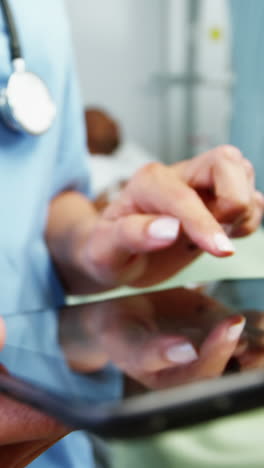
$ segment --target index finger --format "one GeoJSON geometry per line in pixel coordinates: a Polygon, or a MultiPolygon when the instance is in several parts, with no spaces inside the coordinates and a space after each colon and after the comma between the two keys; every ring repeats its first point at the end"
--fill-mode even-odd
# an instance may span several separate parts
{"type": "MultiPolygon", "coordinates": [[[[196,192],[176,176],[174,170],[165,166],[158,164],[144,169],[127,187],[128,200],[130,195],[130,204],[133,205],[142,212],[164,215],[174,217],[180,221],[184,231],[193,242],[203,250],[220,257],[231,255],[235,252],[235,248],[226,235],[222,227],[206,207],[202,200],[196,192]]],[[[119,208],[119,216],[124,215],[127,207],[127,202],[122,207],[122,199],[119,208]]]]}
{"type": "Polygon", "coordinates": [[[233,355],[237,346],[240,337],[245,326],[245,319],[241,316],[227,318],[219,324],[209,335],[201,347],[198,357],[195,361],[185,366],[167,369],[146,376],[145,383],[150,387],[156,389],[162,389],[184,384],[190,383],[195,381],[218,377],[223,373],[229,360],[233,355]]]}

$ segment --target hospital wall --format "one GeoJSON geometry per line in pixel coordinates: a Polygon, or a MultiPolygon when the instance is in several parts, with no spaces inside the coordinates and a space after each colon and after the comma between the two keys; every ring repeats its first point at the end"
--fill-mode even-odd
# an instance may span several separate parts
{"type": "Polygon", "coordinates": [[[96,105],[107,109],[121,122],[125,134],[128,139],[136,141],[167,161],[172,161],[180,158],[188,153],[195,153],[227,140],[230,108],[230,87],[226,85],[230,71],[230,30],[226,0],[194,0],[199,4],[198,13],[195,23],[190,26],[189,21],[191,0],[77,0],[67,0],[76,52],[84,105],[96,105]],[[187,81],[179,82],[178,78],[189,73],[189,47],[192,39],[196,48],[192,72],[205,78],[204,83],[190,87],[187,81]],[[217,76],[219,84],[211,85],[217,76]]]}
{"type": "Polygon", "coordinates": [[[151,82],[153,75],[160,71],[162,59],[162,28],[163,0],[78,0],[78,2],[67,0],[71,17],[84,101],[86,105],[99,105],[112,112],[121,122],[127,137],[147,146],[152,152],[160,152],[160,127],[161,123],[160,106],[161,97],[152,86],[151,82]]]}

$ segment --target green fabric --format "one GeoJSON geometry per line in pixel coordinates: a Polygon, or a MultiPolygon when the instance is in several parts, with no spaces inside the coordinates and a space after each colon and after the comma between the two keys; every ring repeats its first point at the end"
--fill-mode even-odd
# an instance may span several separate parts
{"type": "Polygon", "coordinates": [[[193,429],[167,434],[147,440],[116,444],[113,445],[113,468],[144,468],[148,467],[155,468],[263,468],[264,464],[264,410],[253,412],[240,416],[225,419],[197,427],[193,429]]]}
{"type": "MultiPolygon", "coordinates": [[[[232,257],[221,259],[213,257],[206,253],[182,271],[168,280],[153,288],[146,289],[153,290],[172,288],[192,283],[205,283],[211,281],[218,281],[228,279],[241,279],[264,278],[264,230],[262,229],[247,238],[234,241],[236,248],[236,254],[232,257]]],[[[133,288],[124,287],[103,294],[91,295],[84,298],[69,297],[69,303],[93,301],[101,299],[105,299],[127,295],[131,295],[136,294],[140,291],[145,291],[145,289],[141,290],[133,288]]]]}

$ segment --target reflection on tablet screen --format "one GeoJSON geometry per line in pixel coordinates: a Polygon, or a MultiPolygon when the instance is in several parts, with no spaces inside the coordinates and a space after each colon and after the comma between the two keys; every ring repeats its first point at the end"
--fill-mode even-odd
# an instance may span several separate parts
{"type": "Polygon", "coordinates": [[[7,329],[7,345],[1,354],[1,361],[10,373],[68,398],[72,398],[91,403],[111,401],[121,397],[125,392],[126,396],[136,393],[171,388],[201,380],[215,378],[227,373],[264,367],[264,310],[260,293],[258,305],[255,294],[252,307],[248,304],[251,292],[246,293],[246,287],[257,286],[255,281],[246,281],[244,290],[245,302],[238,304],[234,298],[227,302],[225,291],[232,281],[217,287],[204,286],[196,289],[180,288],[166,291],[142,294],[136,296],[65,308],[59,311],[51,309],[5,317],[7,329]]]}

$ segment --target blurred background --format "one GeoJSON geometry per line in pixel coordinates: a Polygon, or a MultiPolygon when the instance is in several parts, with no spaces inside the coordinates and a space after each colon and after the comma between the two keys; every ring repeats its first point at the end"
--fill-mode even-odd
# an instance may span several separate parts
{"type": "Polygon", "coordinates": [[[119,121],[126,138],[136,142],[161,159],[171,162],[227,141],[229,129],[233,78],[231,56],[230,18],[228,4],[225,0],[80,0],[67,0],[71,21],[79,71],[84,105],[103,108],[119,121]]]}
{"type": "MultiPolygon", "coordinates": [[[[234,143],[255,165],[258,188],[264,192],[264,171],[263,162],[264,140],[264,0],[67,0],[72,30],[87,125],[87,143],[92,154],[91,161],[94,191],[100,207],[117,194],[121,186],[138,167],[153,159],[171,163],[192,156],[220,144],[234,143]]],[[[213,423],[194,429],[147,440],[114,445],[114,468],[146,467],[179,468],[264,467],[263,433],[264,413],[258,412],[246,417],[232,418],[228,421],[213,423]]],[[[263,294],[263,280],[258,289],[254,294],[263,294]]]]}
{"type": "Polygon", "coordinates": [[[106,167],[109,174],[108,183],[114,184],[121,179],[125,180],[140,166],[148,161],[158,159],[170,163],[198,154],[220,144],[230,143],[236,145],[255,166],[258,189],[264,191],[264,173],[263,162],[264,140],[263,136],[264,120],[264,70],[263,57],[264,35],[264,0],[77,0],[66,0],[71,24],[84,108],[104,111],[104,116],[91,115],[89,126],[91,132],[90,139],[100,140],[92,154],[117,156],[115,163],[96,158],[91,161],[95,195],[106,191],[106,182],[102,175],[106,167]],[[102,145],[102,138],[108,140],[102,145]]]}

